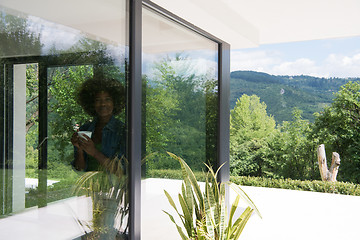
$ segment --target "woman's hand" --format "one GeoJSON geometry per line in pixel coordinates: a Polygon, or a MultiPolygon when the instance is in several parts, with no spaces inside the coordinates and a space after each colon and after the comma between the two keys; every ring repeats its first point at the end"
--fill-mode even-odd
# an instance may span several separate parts
{"type": "Polygon", "coordinates": [[[81,149],[80,146],[79,142],[80,142],[79,136],[77,132],[76,132],[72,135],[71,142],[72,144],[80,150],[81,149]]]}
{"type": "Polygon", "coordinates": [[[94,143],[91,138],[84,134],[82,137],[78,137],[78,139],[79,147],[87,153],[87,154],[93,156],[94,158],[96,153],[97,155],[98,150],[96,148],[94,143]]]}

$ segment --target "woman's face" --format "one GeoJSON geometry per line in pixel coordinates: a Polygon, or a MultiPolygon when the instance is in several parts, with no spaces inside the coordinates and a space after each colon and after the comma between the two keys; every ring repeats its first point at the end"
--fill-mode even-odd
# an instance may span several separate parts
{"type": "Polygon", "coordinates": [[[100,91],[102,92],[97,93],[95,97],[95,110],[99,118],[100,117],[108,117],[112,115],[113,113],[114,106],[112,97],[110,96],[108,92],[100,91]]]}

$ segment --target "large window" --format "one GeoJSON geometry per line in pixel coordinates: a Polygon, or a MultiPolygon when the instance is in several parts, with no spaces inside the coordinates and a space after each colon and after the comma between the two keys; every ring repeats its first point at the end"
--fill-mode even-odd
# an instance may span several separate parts
{"type": "Polygon", "coordinates": [[[0,6],[0,28],[1,98],[1,129],[0,210],[2,230],[0,238],[7,239],[49,239],[72,239],[87,234],[92,236],[109,238],[113,235],[127,234],[128,230],[127,220],[129,204],[127,196],[127,153],[126,135],[127,117],[126,97],[128,53],[127,1],[96,1],[88,2],[86,7],[76,2],[64,1],[57,3],[48,11],[38,11],[47,5],[47,1],[38,1],[30,6],[7,2],[0,6]],[[75,134],[78,130],[90,132],[89,138],[75,134]]]}

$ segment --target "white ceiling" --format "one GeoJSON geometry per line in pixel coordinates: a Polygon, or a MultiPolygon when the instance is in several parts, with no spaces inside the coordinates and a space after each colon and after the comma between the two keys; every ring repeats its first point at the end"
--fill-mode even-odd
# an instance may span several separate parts
{"type": "Polygon", "coordinates": [[[321,39],[360,36],[360,0],[183,0],[179,1],[161,0],[154,0],[152,1],[169,10],[175,14],[200,27],[229,43],[233,49],[252,47],[261,44],[266,44],[321,39]]]}
{"type": "MultiPolygon", "coordinates": [[[[360,36],[360,0],[152,0],[157,4],[221,39],[231,44],[232,49],[254,47],[260,44],[264,44],[344,37],[360,36]]],[[[80,30],[94,36],[116,42],[124,42],[124,37],[118,25],[126,26],[125,16],[119,16],[119,12],[124,12],[125,4],[120,0],[64,0],[60,1],[42,0],[0,0],[1,6],[28,14],[40,17],[44,19],[80,30]]]]}

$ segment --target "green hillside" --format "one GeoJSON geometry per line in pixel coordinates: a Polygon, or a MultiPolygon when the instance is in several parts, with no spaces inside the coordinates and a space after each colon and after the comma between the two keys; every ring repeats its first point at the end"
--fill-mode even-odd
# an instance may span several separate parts
{"type": "Polygon", "coordinates": [[[324,107],[332,102],[333,97],[333,93],[338,91],[340,87],[349,81],[359,81],[360,78],[347,79],[341,78],[320,78],[302,75],[298,76],[276,76],[260,72],[248,71],[235,71],[231,73],[231,80],[230,84],[231,88],[230,99],[230,105],[231,109],[235,106],[236,100],[244,94],[250,95],[254,94],[260,97],[261,101],[265,102],[267,106],[267,113],[273,116],[279,124],[283,121],[291,120],[291,113],[293,108],[296,107],[303,111],[303,117],[312,121],[314,120],[313,113],[321,111],[324,107]]]}

